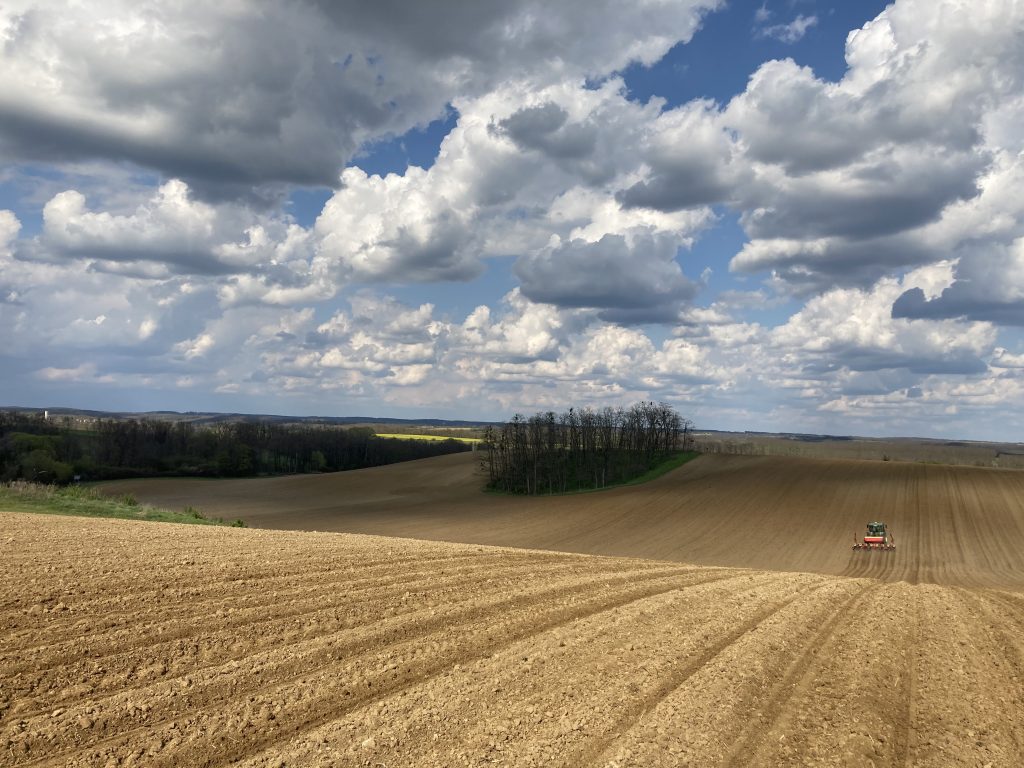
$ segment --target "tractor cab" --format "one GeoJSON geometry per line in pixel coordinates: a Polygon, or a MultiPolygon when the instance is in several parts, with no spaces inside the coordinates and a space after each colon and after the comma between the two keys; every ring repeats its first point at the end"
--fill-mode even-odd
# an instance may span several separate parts
{"type": "Polygon", "coordinates": [[[855,536],[853,549],[858,550],[883,550],[890,551],[895,550],[895,544],[892,535],[888,532],[886,524],[882,522],[868,522],[866,526],[867,530],[861,541],[855,536]]]}

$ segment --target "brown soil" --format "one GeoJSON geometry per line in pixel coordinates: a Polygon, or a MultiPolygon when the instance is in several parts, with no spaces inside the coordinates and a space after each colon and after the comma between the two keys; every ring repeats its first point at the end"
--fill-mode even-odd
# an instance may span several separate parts
{"type": "MultiPolygon", "coordinates": [[[[7,766],[556,766],[801,765],[872,766],[1015,766],[1024,763],[1024,597],[1017,591],[897,582],[819,574],[725,568],[352,535],[220,528],[0,513],[0,764],[7,766]]],[[[936,513],[926,504],[901,556],[940,576],[966,580],[976,556],[996,575],[1000,550],[966,544],[958,566],[940,566],[938,553],[912,541],[930,535],[940,543],[936,513]]],[[[788,533],[758,522],[757,529],[792,569],[805,557],[828,565],[809,512],[791,511],[797,524],[788,533]]],[[[688,470],[692,504],[727,486],[715,474],[740,478],[736,465],[708,463],[688,470]]],[[[798,479],[805,493],[843,486],[863,499],[855,468],[825,464],[823,473],[798,479]]],[[[770,487],[731,513],[729,526],[756,519],[756,508],[779,509],[801,497],[786,487],[770,487]]],[[[635,514],[669,517],[684,505],[657,500],[686,485],[676,477],[639,497],[635,514]]],[[[609,537],[620,533],[598,494],[571,501],[603,511],[609,537]]],[[[998,527],[1012,500],[961,534],[998,527]]],[[[875,499],[896,504],[908,481],[893,481],[875,499]]],[[[694,540],[745,537],[720,528],[694,530],[694,540]]],[[[803,502],[825,511],[845,497],[838,493],[803,502]]],[[[924,467],[924,480],[942,483],[948,470],[924,467]]],[[[768,478],[774,465],[754,462],[747,470],[768,478]]],[[[941,521],[964,518],[947,502],[941,521]]],[[[902,531],[915,519],[901,508],[902,531]]],[[[408,506],[395,520],[415,520],[408,506]]]]}
{"type": "Polygon", "coordinates": [[[656,559],[699,564],[873,577],[888,581],[1024,589],[1024,472],[959,466],[779,457],[704,456],[655,481],[643,485],[577,495],[533,499],[483,494],[477,454],[460,454],[391,466],[329,475],[217,481],[180,479],[129,481],[107,484],[113,492],[134,492],[141,500],[178,509],[190,503],[211,514],[243,518],[251,527],[349,532],[656,559]],[[867,520],[887,521],[896,538],[896,552],[853,552],[854,535],[862,535],[867,520]]]}

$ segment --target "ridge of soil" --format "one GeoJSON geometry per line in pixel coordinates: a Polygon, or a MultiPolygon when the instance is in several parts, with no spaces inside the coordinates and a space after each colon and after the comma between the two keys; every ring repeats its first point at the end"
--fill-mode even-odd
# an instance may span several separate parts
{"type": "Polygon", "coordinates": [[[165,479],[120,481],[102,485],[112,493],[132,493],[145,502],[174,509],[192,504],[210,515],[243,519],[250,527],[345,532],[666,560],[696,564],[831,574],[953,586],[1024,589],[1024,471],[960,466],[853,460],[705,455],[649,483],[581,495],[530,498],[484,494],[478,454],[467,453],[343,473],[236,480],[165,479]],[[896,552],[853,552],[854,537],[863,535],[867,520],[885,520],[896,539],[896,552]]]}
{"type": "MultiPolygon", "coordinates": [[[[505,765],[530,766],[824,765],[877,766],[1021,765],[1024,755],[1024,593],[1013,591],[821,574],[716,567],[357,535],[217,528],[0,512],[0,763],[6,766],[395,766],[505,765]]],[[[795,563],[806,543],[793,536],[778,539],[795,563]]],[[[921,569],[933,555],[918,549],[921,569]]]]}

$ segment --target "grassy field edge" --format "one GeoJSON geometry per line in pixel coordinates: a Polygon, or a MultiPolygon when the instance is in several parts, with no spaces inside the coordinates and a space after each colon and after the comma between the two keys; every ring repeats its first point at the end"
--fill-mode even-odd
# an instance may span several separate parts
{"type": "Polygon", "coordinates": [[[701,453],[693,451],[683,451],[666,459],[665,461],[657,465],[638,477],[613,487],[630,486],[650,482],[670,472],[699,457],[701,453]]]}
{"type": "Polygon", "coordinates": [[[130,494],[117,497],[106,496],[91,488],[80,486],[68,486],[64,487],[19,481],[0,485],[0,510],[40,514],[111,518],[204,525],[245,527],[242,520],[226,521],[220,518],[208,518],[195,508],[189,507],[180,512],[141,504],[130,494]]]}

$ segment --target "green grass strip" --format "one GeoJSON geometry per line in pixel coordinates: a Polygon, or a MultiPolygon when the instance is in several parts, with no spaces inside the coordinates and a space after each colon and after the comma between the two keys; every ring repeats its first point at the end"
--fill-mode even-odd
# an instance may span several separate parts
{"type": "Polygon", "coordinates": [[[668,458],[663,462],[653,467],[645,473],[633,479],[620,484],[628,486],[649,482],[662,476],[673,470],[678,468],[701,455],[699,452],[681,452],[668,458]]]}
{"type": "Polygon", "coordinates": [[[187,507],[180,512],[139,504],[135,497],[129,494],[116,497],[104,495],[91,488],[80,486],[69,486],[63,487],[19,481],[0,485],[0,510],[16,512],[110,518],[222,526],[246,527],[242,520],[226,521],[220,518],[208,518],[195,508],[187,507]]]}

